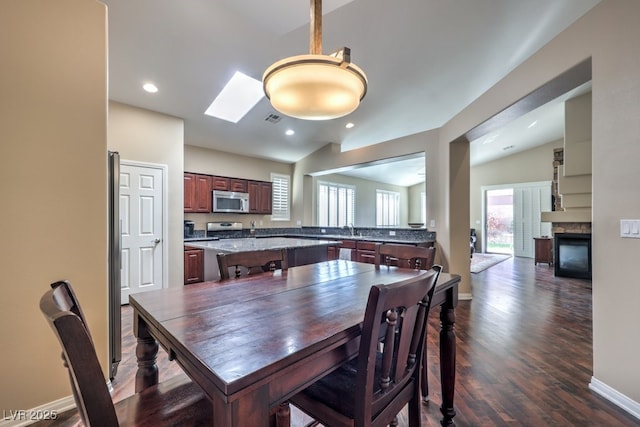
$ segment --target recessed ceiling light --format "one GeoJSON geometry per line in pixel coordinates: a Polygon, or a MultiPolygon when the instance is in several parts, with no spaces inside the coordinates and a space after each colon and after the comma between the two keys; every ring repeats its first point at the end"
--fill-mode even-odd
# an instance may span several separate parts
{"type": "Polygon", "coordinates": [[[528,126],[528,128],[532,128],[533,127],[537,124],[537,120],[533,122],[528,126]]]}
{"type": "Polygon", "coordinates": [[[344,126],[348,129],[353,128],[355,126],[354,123],[348,122],[350,123],[348,123],[344,126]]]}
{"type": "Polygon", "coordinates": [[[143,89],[147,92],[150,93],[154,93],[158,92],[158,89],[156,85],[152,83],[146,83],[143,85],[143,89]]]}
{"type": "Polygon", "coordinates": [[[205,114],[211,116],[235,123],[236,123],[250,110],[251,110],[264,95],[263,89],[261,81],[254,79],[240,72],[236,72],[205,112],[205,114]]]}
{"type": "Polygon", "coordinates": [[[291,129],[289,129],[284,133],[289,136],[296,134],[295,133],[295,131],[291,129]]]}

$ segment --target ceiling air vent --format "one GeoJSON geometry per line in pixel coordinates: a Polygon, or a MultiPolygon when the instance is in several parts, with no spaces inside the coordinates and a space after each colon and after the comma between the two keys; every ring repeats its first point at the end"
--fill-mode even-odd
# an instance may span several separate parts
{"type": "Polygon", "coordinates": [[[265,121],[267,121],[271,123],[277,123],[281,120],[281,116],[273,113],[270,113],[265,119],[265,121]]]}

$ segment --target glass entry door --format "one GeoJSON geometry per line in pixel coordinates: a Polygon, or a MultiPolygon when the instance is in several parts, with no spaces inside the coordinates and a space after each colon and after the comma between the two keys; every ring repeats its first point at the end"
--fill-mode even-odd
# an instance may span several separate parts
{"type": "Polygon", "coordinates": [[[541,222],[541,212],[551,211],[551,182],[532,182],[481,187],[484,194],[484,238],[483,245],[485,252],[508,254],[519,257],[534,258],[534,237],[551,236],[551,224],[541,222]]]}
{"type": "Polygon", "coordinates": [[[513,188],[503,188],[505,189],[486,190],[486,220],[485,224],[486,250],[487,253],[494,253],[513,254],[513,227],[514,223],[513,218],[514,211],[513,206],[513,188]]]}

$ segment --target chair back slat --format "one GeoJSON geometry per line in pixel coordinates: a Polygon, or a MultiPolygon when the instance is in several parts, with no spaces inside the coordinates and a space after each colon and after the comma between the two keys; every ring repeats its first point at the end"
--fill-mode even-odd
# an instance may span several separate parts
{"type": "Polygon", "coordinates": [[[428,311],[438,274],[438,270],[430,270],[416,277],[388,285],[376,285],[371,288],[363,322],[356,378],[356,390],[363,390],[356,395],[355,406],[356,425],[370,425],[373,415],[386,411],[394,411],[397,405],[403,405],[407,402],[391,405],[393,399],[400,399],[407,387],[414,387],[413,392],[408,394],[416,393],[419,386],[419,361],[422,355],[423,346],[414,345],[415,338],[424,340],[424,334],[427,316],[422,312],[428,311]],[[383,332],[382,355],[379,354],[381,330],[384,326],[387,330],[383,332]],[[376,370],[376,364],[381,365],[376,370]]]}
{"type": "Polygon", "coordinates": [[[233,275],[237,278],[243,276],[243,270],[239,267],[244,267],[247,275],[271,271],[278,269],[286,270],[288,266],[286,249],[274,249],[272,250],[259,250],[246,252],[230,253],[226,254],[222,253],[217,254],[217,258],[221,280],[229,279],[231,275],[229,269],[233,268],[233,275]]]}
{"type": "Polygon", "coordinates": [[[381,265],[391,266],[394,265],[403,268],[408,268],[422,270],[427,270],[434,266],[436,247],[426,247],[398,244],[376,244],[375,265],[379,269],[381,265]]]}
{"type": "MultiPolygon", "coordinates": [[[[423,347],[424,340],[424,336],[426,333],[426,328],[427,318],[430,310],[431,302],[435,289],[435,284],[429,291],[423,300],[421,301],[416,320],[417,324],[425,324],[425,331],[420,331],[420,329],[416,328],[413,335],[408,356],[409,364],[411,365],[417,361],[418,353],[418,347],[423,347]]],[[[433,265],[431,269],[436,272],[435,281],[436,283],[442,270],[442,265],[433,265]]]]}
{"type": "Polygon", "coordinates": [[[52,283],[52,289],[45,293],[40,300],[40,308],[62,346],[64,365],[68,368],[72,390],[82,420],[86,426],[98,425],[103,426],[119,426],[114,406],[88,329],[86,325],[84,316],[70,284],[65,281],[52,283]]]}

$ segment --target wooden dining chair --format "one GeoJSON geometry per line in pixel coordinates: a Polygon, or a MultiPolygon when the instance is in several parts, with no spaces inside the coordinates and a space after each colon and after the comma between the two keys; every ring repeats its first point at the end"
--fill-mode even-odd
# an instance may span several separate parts
{"type": "Polygon", "coordinates": [[[286,249],[274,249],[272,250],[259,250],[246,252],[230,253],[225,254],[221,253],[217,254],[217,258],[220,274],[220,280],[230,279],[230,268],[235,267],[234,274],[236,278],[246,275],[261,273],[278,269],[286,270],[288,268],[287,253],[286,249]]]}
{"type": "Polygon", "coordinates": [[[420,427],[420,364],[428,314],[438,274],[437,270],[430,270],[410,279],[387,285],[376,285],[371,288],[368,298],[357,357],[314,383],[290,399],[295,406],[325,426],[355,426],[359,427],[397,425],[397,415],[408,402],[409,406],[409,426],[420,427]]]}
{"type": "Polygon", "coordinates": [[[427,270],[431,268],[434,263],[436,250],[435,247],[426,247],[398,244],[376,244],[375,264],[377,269],[382,265],[390,266],[393,265],[404,268],[409,268],[423,270],[427,270]]]}
{"type": "Polygon", "coordinates": [[[82,311],[70,283],[65,280],[51,284],[52,289],[45,293],[40,300],[40,308],[61,344],[64,366],[68,369],[72,391],[79,415],[85,426],[103,426],[107,427],[126,426],[179,426],[212,425],[213,412],[212,405],[200,388],[184,375],[179,376],[155,386],[150,387],[141,392],[114,404],[112,400],[82,311]]]}
{"type": "MultiPolygon", "coordinates": [[[[395,265],[401,268],[409,268],[422,270],[426,270],[434,267],[436,247],[422,247],[409,245],[393,244],[376,244],[375,264],[377,269],[382,265],[390,266],[395,265]]],[[[428,364],[426,346],[427,344],[425,339],[425,348],[423,352],[423,361],[422,365],[423,377],[421,383],[422,395],[425,402],[429,401],[428,375],[427,368],[428,364]]],[[[442,268],[441,266],[437,266],[438,276],[442,268]]]]}

